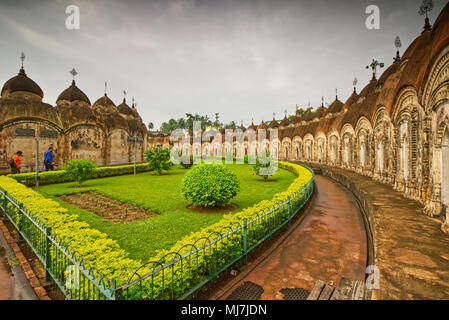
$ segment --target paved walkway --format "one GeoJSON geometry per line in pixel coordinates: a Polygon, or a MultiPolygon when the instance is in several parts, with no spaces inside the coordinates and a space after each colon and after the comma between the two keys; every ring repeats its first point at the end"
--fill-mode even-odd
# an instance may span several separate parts
{"type": "Polygon", "coordinates": [[[5,240],[1,231],[0,232],[0,300],[36,300],[37,298],[34,292],[26,278],[20,266],[13,263],[15,255],[9,247],[5,240]]]}
{"type": "Polygon", "coordinates": [[[224,289],[214,298],[225,299],[236,289],[248,281],[262,286],[264,290],[261,299],[283,299],[283,293],[279,292],[284,288],[303,288],[310,291],[318,280],[322,280],[329,284],[338,285],[342,277],[364,281],[367,255],[366,237],[363,223],[358,206],[350,192],[340,186],[328,178],[316,175],[316,190],[302,222],[291,230],[289,234],[279,243],[275,244],[276,248],[265,256],[262,261],[253,266],[248,266],[251,270],[245,275],[239,278],[238,282],[224,289]]]}
{"type": "Polygon", "coordinates": [[[369,178],[347,170],[324,167],[324,169],[331,170],[338,179],[348,186],[357,193],[362,195],[365,203],[369,206],[374,218],[374,232],[375,262],[380,272],[380,290],[373,290],[373,298],[378,299],[449,299],[449,236],[441,232],[441,220],[424,215],[422,205],[416,201],[405,198],[398,192],[394,191],[392,187],[375,181],[369,178]]]}

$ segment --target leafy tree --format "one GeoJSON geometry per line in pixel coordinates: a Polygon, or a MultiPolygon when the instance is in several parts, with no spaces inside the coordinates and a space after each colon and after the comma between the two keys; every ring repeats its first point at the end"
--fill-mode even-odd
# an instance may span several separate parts
{"type": "Polygon", "coordinates": [[[256,163],[253,167],[253,171],[258,175],[262,176],[265,182],[267,181],[269,176],[272,176],[275,172],[274,167],[273,169],[272,162],[273,160],[269,152],[266,152],[266,154],[264,158],[264,162],[266,163],[262,163],[259,161],[259,157],[256,158],[256,163]],[[266,174],[261,174],[261,169],[265,169],[264,170],[266,174]]]}
{"type": "Polygon", "coordinates": [[[236,121],[231,121],[229,124],[225,125],[225,129],[235,129],[237,126],[235,122],[236,121]]]}
{"type": "Polygon", "coordinates": [[[148,163],[150,171],[155,171],[158,175],[162,175],[162,170],[169,170],[171,167],[170,153],[170,149],[166,148],[158,147],[154,147],[145,151],[145,156],[148,163]]]}
{"type": "Polygon", "coordinates": [[[236,174],[225,165],[213,164],[204,164],[195,166],[185,175],[182,183],[181,192],[185,199],[192,202],[195,205],[201,205],[205,207],[223,206],[236,196],[240,190],[240,183],[236,174]]]}
{"type": "Polygon", "coordinates": [[[78,182],[79,185],[82,185],[87,179],[91,178],[95,175],[96,169],[96,164],[90,159],[78,159],[74,160],[71,160],[67,162],[63,168],[72,179],[78,182]]]}
{"type": "Polygon", "coordinates": [[[154,129],[154,125],[151,121],[148,125],[148,129],[150,130],[154,129]]]}

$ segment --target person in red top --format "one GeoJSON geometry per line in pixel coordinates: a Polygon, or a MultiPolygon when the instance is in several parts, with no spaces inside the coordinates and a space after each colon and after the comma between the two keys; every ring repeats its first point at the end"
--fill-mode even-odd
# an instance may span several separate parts
{"type": "Polygon", "coordinates": [[[23,155],[22,151],[17,151],[17,152],[13,157],[10,163],[12,174],[16,174],[21,172],[20,171],[21,158],[19,158],[23,155]]]}

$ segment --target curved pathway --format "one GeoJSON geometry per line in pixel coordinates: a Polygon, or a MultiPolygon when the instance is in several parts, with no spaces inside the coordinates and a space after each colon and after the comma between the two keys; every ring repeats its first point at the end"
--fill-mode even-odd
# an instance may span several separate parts
{"type": "Polygon", "coordinates": [[[240,286],[249,281],[263,287],[263,293],[260,299],[283,299],[284,295],[280,291],[285,288],[303,288],[310,291],[318,279],[337,287],[342,277],[364,281],[367,256],[367,246],[365,230],[359,207],[350,192],[328,178],[316,174],[315,178],[316,184],[315,194],[312,198],[309,206],[304,213],[304,219],[297,226],[293,227],[280,243],[274,244],[275,248],[253,265],[249,265],[247,272],[239,277],[237,282],[231,284],[216,294],[214,298],[225,299],[240,286]]]}

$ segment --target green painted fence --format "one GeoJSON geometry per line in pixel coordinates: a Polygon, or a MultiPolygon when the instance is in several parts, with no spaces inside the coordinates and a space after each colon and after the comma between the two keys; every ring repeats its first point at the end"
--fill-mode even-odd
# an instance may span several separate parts
{"type": "Polygon", "coordinates": [[[96,268],[91,266],[82,256],[41,221],[32,213],[0,187],[0,195],[2,200],[0,205],[5,215],[14,226],[18,232],[21,239],[25,241],[36,255],[45,268],[48,280],[52,278],[64,294],[67,299],[80,300],[108,300],[115,299],[115,286],[114,281],[104,277],[101,274],[96,268]]]}

